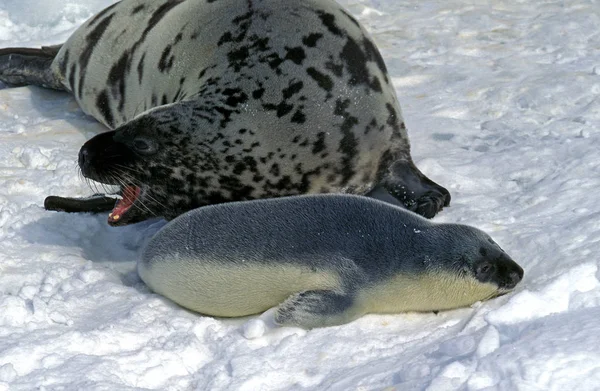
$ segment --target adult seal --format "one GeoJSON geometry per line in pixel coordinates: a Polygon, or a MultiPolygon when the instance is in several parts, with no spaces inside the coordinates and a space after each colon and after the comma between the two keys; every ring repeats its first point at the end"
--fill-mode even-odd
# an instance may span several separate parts
{"type": "Polygon", "coordinates": [[[79,165],[84,177],[106,184],[120,186],[122,198],[116,205],[109,199],[76,200],[75,206],[66,199],[49,198],[46,207],[59,208],[81,211],[91,202],[90,210],[112,210],[108,223],[121,226],[159,215],[169,219],[196,207],[216,203],[313,193],[342,193],[367,194],[397,202],[424,216],[431,217],[450,202],[449,192],[426,177],[413,164],[406,130],[392,82],[378,49],[360,23],[333,0],[124,0],[112,5],[85,22],[64,44],[40,49],[14,48],[0,50],[0,80],[13,85],[33,84],[71,92],[83,110],[113,130],[91,138],[79,151],[79,165]]]}
{"type": "Polygon", "coordinates": [[[523,277],[523,269],[516,263],[484,232],[469,226],[453,224],[436,224],[402,208],[374,199],[352,195],[332,194],[319,194],[216,205],[200,208],[186,213],[171,221],[149,241],[138,264],[139,275],[152,290],[185,307],[203,314],[222,317],[236,317],[257,314],[277,305],[275,320],[278,324],[310,328],[337,325],[351,321],[367,313],[394,313],[408,311],[432,311],[458,308],[511,291],[523,277]]]}

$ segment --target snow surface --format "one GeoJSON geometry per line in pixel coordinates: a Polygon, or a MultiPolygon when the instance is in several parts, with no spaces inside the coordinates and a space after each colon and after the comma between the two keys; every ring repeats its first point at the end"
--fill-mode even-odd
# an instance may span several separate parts
{"type": "MultiPolygon", "coordinates": [[[[82,142],[104,129],[82,113],[68,95],[36,88],[0,89],[0,390],[137,390],[141,389],[258,390],[288,389],[351,390],[600,390],[600,155],[600,0],[343,0],[343,4],[369,28],[382,51],[399,94],[419,168],[452,192],[452,205],[436,217],[436,221],[469,223],[487,231],[526,269],[525,278],[515,293],[469,308],[435,314],[370,315],[344,326],[308,331],[290,328],[272,329],[262,319],[223,320],[195,315],[148,291],[134,270],[138,249],[163,223],[158,220],[120,228],[108,227],[106,217],[45,212],[41,207],[46,194],[85,196],[93,192],[78,176],[75,159],[82,142]]],[[[88,17],[113,1],[109,0],[0,0],[0,47],[59,44],[88,17]]]]}

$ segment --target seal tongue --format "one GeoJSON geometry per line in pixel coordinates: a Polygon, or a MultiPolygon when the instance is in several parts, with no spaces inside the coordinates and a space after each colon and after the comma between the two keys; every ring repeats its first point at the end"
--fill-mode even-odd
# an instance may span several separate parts
{"type": "Polygon", "coordinates": [[[108,219],[109,223],[115,223],[120,220],[123,215],[129,210],[138,197],[141,191],[140,187],[132,186],[126,186],[123,192],[123,198],[117,202],[113,210],[109,215],[108,219]]]}

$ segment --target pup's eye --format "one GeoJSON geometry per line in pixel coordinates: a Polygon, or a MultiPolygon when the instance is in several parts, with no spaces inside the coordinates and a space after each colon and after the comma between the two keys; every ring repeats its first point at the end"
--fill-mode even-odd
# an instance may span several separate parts
{"type": "Polygon", "coordinates": [[[133,147],[135,151],[141,154],[151,154],[156,152],[156,147],[154,142],[145,138],[138,137],[133,140],[133,147]]]}

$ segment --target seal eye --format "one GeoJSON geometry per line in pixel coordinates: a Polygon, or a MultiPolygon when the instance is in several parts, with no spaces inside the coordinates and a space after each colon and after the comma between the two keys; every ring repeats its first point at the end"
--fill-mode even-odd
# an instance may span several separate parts
{"type": "Polygon", "coordinates": [[[490,280],[493,276],[494,275],[496,270],[495,265],[490,262],[486,261],[484,261],[478,266],[477,267],[475,272],[476,276],[477,279],[482,282],[486,282],[490,280]]]}
{"type": "Polygon", "coordinates": [[[156,152],[156,147],[154,142],[145,138],[138,137],[133,140],[133,147],[135,151],[143,155],[147,155],[152,154],[156,152]]]}

